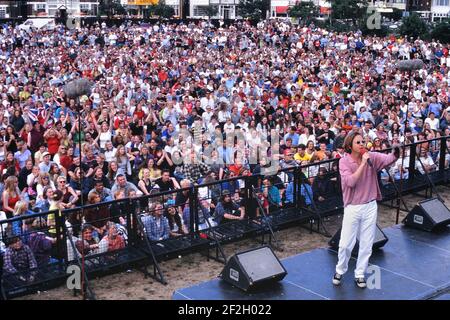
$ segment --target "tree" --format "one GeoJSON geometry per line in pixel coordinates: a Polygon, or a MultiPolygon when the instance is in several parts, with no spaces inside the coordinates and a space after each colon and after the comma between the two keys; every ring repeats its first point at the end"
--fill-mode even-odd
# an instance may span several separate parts
{"type": "Polygon", "coordinates": [[[428,27],[426,23],[415,13],[414,13],[408,17],[403,18],[402,20],[402,24],[399,31],[400,34],[406,36],[416,38],[421,37],[419,38],[423,39],[428,37],[428,27]]]}
{"type": "Polygon", "coordinates": [[[352,20],[354,25],[356,25],[357,21],[363,19],[363,18],[367,11],[368,2],[363,0],[333,0],[332,3],[332,10],[331,17],[334,19],[348,19],[352,20]]]}
{"type": "Polygon", "coordinates": [[[436,27],[432,30],[431,34],[431,38],[438,40],[442,43],[450,43],[450,19],[448,20],[440,23],[436,25],[436,27]]]}
{"type": "Polygon", "coordinates": [[[252,20],[259,21],[267,18],[267,13],[270,9],[270,0],[243,0],[239,2],[237,7],[238,15],[243,18],[247,18],[252,20]]]}
{"type": "Polygon", "coordinates": [[[317,6],[312,2],[301,2],[297,4],[289,9],[288,12],[289,16],[296,18],[300,18],[301,19],[301,23],[307,24],[314,20],[314,18],[318,16],[319,12],[319,7],[317,6]]]}
{"type": "Polygon", "coordinates": [[[207,12],[208,18],[210,18],[217,15],[219,11],[219,9],[218,5],[209,5],[206,10],[207,12]]]}
{"type": "Polygon", "coordinates": [[[126,10],[122,5],[119,0],[101,0],[99,6],[99,15],[106,15],[110,17],[114,15],[126,15],[126,10]]]}
{"type": "Polygon", "coordinates": [[[153,5],[150,8],[150,14],[154,16],[157,16],[161,18],[167,18],[167,19],[172,17],[175,15],[175,11],[174,8],[165,4],[165,1],[161,1],[157,3],[159,4],[153,5]]]}

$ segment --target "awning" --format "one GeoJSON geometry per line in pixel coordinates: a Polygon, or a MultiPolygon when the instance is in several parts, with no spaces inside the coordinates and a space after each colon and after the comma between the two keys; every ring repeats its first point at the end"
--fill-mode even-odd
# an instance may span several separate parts
{"type": "Polygon", "coordinates": [[[288,6],[277,6],[276,9],[276,13],[279,14],[286,14],[288,9],[288,6]]]}
{"type": "Polygon", "coordinates": [[[320,14],[330,14],[331,12],[331,8],[327,7],[320,7],[320,14]]]}

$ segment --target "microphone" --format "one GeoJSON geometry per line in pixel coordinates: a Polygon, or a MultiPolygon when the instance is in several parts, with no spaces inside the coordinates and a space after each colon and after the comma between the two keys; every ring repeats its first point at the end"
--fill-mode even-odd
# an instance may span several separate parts
{"type": "Polygon", "coordinates": [[[411,71],[418,70],[422,69],[426,67],[424,63],[421,59],[411,59],[409,60],[402,60],[397,62],[397,68],[402,71],[411,71]]]}
{"type": "Polygon", "coordinates": [[[77,98],[82,96],[85,95],[89,96],[91,94],[93,83],[87,79],[83,78],[79,79],[77,79],[67,83],[64,87],[63,90],[67,97],[70,98],[77,98]]]}
{"type": "MultiPolygon", "coordinates": [[[[362,148],[360,152],[361,154],[362,155],[363,155],[367,152],[369,151],[365,148],[362,148]]],[[[372,165],[371,159],[367,159],[367,163],[372,169],[373,167],[373,163],[372,165]]]]}

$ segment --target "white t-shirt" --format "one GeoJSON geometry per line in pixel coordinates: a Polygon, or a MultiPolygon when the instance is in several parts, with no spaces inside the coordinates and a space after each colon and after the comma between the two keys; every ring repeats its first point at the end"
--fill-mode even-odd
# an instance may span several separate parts
{"type": "Polygon", "coordinates": [[[432,130],[438,130],[439,128],[439,119],[435,118],[434,119],[433,121],[431,118],[426,118],[425,121],[426,124],[427,122],[430,126],[432,130]]]}
{"type": "Polygon", "coordinates": [[[116,44],[117,36],[118,35],[112,34],[110,36],[109,34],[108,40],[109,38],[110,45],[114,45],[116,44]]]}
{"type": "Polygon", "coordinates": [[[105,157],[105,161],[108,162],[110,162],[115,161],[115,157],[117,149],[115,148],[113,148],[113,149],[109,151],[105,151],[104,153],[105,157]]]}
{"type": "Polygon", "coordinates": [[[235,127],[233,123],[225,123],[224,126],[224,131],[225,133],[232,132],[233,132],[235,127]]]}
{"type": "MultiPolygon", "coordinates": [[[[433,160],[430,156],[425,156],[427,157],[420,157],[420,159],[424,166],[429,165],[427,166],[431,166],[435,165],[434,161],[433,160]]],[[[418,169],[421,174],[425,174],[424,168],[418,160],[416,160],[416,169],[418,169]]]]}
{"type": "Polygon", "coordinates": [[[100,94],[98,93],[92,93],[91,98],[93,99],[93,103],[98,104],[102,103],[101,102],[100,94]]]}
{"type": "Polygon", "coordinates": [[[108,132],[101,132],[99,135],[99,141],[100,147],[101,149],[105,149],[107,147],[105,146],[108,141],[111,141],[111,138],[112,136],[110,131],[106,131],[108,132]]]}

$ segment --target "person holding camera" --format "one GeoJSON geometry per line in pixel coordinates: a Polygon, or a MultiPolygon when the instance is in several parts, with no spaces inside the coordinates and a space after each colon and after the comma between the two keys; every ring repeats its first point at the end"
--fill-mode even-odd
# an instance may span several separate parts
{"type": "Polygon", "coordinates": [[[215,209],[215,220],[218,224],[222,224],[236,220],[243,220],[245,217],[245,207],[232,200],[230,192],[228,190],[224,190],[222,194],[221,201],[217,205],[215,209]]]}

